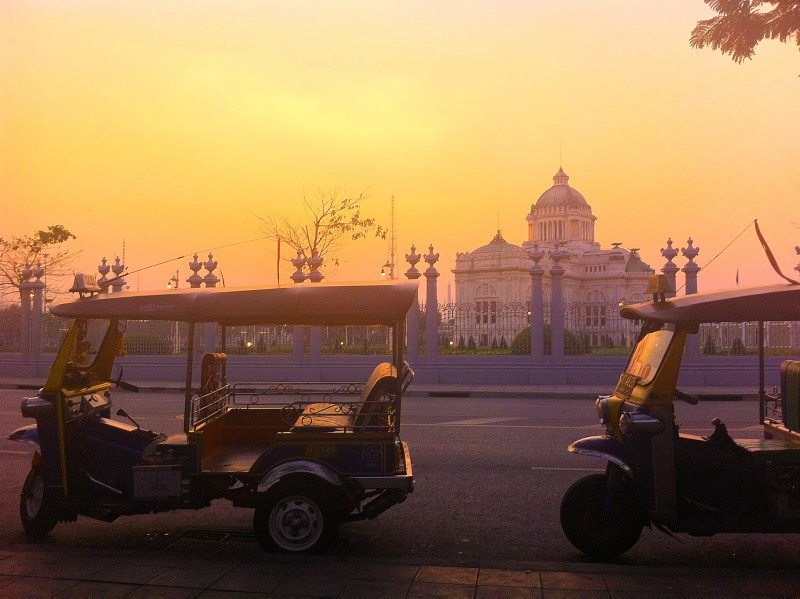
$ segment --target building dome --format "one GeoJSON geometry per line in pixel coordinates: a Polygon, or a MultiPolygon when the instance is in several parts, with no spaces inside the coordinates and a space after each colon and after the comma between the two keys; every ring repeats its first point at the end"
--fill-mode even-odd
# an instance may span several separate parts
{"type": "Polygon", "coordinates": [[[484,254],[509,251],[510,250],[521,250],[521,247],[507,242],[502,236],[501,232],[498,229],[497,233],[491,241],[487,244],[478,248],[471,252],[473,254],[484,254]]]}
{"type": "Polygon", "coordinates": [[[554,185],[543,193],[532,207],[532,212],[537,208],[546,208],[561,207],[569,209],[591,209],[588,203],[581,193],[568,184],[569,177],[560,167],[558,171],[553,177],[554,185]]]}

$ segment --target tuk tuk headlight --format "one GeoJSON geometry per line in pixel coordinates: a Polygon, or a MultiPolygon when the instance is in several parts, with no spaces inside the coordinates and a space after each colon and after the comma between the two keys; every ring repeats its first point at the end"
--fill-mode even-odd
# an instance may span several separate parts
{"type": "Polygon", "coordinates": [[[596,410],[601,424],[605,426],[609,425],[610,419],[611,411],[608,400],[608,396],[602,396],[597,398],[596,403],[596,410]]]}

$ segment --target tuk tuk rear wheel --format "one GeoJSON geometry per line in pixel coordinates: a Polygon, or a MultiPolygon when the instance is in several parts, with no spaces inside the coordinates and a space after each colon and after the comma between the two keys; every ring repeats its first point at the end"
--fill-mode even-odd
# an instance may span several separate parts
{"type": "Polygon", "coordinates": [[[256,539],[263,550],[269,552],[300,553],[319,553],[325,550],[337,536],[339,525],[339,520],[334,501],[333,489],[327,489],[323,483],[306,480],[287,480],[279,483],[269,490],[266,499],[255,508],[253,524],[256,539]]]}
{"type": "Polygon", "coordinates": [[[27,535],[37,537],[47,535],[57,524],[58,518],[52,497],[47,488],[45,480],[38,467],[32,467],[25,481],[20,497],[20,516],[23,527],[27,535]]]}
{"type": "Polygon", "coordinates": [[[639,539],[644,523],[641,508],[630,479],[625,479],[612,490],[608,490],[608,477],[602,473],[582,478],[571,486],[563,497],[560,510],[560,518],[562,529],[567,537],[574,546],[588,556],[597,559],[613,559],[631,549],[639,539]]]}

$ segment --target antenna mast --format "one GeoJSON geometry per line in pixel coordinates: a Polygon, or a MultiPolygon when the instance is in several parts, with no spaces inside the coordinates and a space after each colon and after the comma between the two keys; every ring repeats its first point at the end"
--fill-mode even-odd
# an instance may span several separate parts
{"type": "Polygon", "coordinates": [[[390,243],[390,279],[395,280],[395,252],[396,246],[395,223],[395,199],[393,194],[391,197],[391,220],[390,243]]]}

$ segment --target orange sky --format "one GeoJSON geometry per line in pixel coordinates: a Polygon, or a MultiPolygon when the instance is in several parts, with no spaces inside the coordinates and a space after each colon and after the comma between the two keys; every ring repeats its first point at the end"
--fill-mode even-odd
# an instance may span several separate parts
{"type": "MultiPolygon", "coordinates": [[[[643,259],[659,270],[664,261],[658,252],[670,235],[680,248],[690,234],[700,247],[703,267],[756,217],[786,274],[798,276],[795,247],[800,241],[800,54],[791,44],[761,43],[753,60],[740,66],[715,51],[690,49],[687,38],[695,22],[712,14],[701,0],[659,3],[625,0],[437,0],[188,1],[22,0],[0,4],[0,181],[3,210],[0,237],[25,234],[60,223],[78,236],[72,247],[83,250],[75,270],[93,271],[103,256],[113,259],[125,244],[129,269],[260,236],[253,214],[296,213],[303,195],[337,188],[368,195],[362,210],[388,224],[392,194],[396,199],[398,272],[412,243],[439,252],[443,300],[456,253],[487,244],[499,225],[508,242],[523,242],[529,207],[550,184],[560,161],[597,216],[596,237],[605,248],[613,242],[640,248],[643,259]]],[[[701,275],[700,290],[733,286],[737,267],[742,285],[775,281],[750,229],[701,275]]],[[[274,244],[257,242],[214,251],[228,286],[276,282],[274,244]]],[[[376,278],[388,254],[388,242],[367,241],[347,247],[336,280],[376,278]]],[[[144,289],[162,287],[178,268],[182,280],[190,274],[185,259],[132,275],[130,285],[144,289]]]]}

